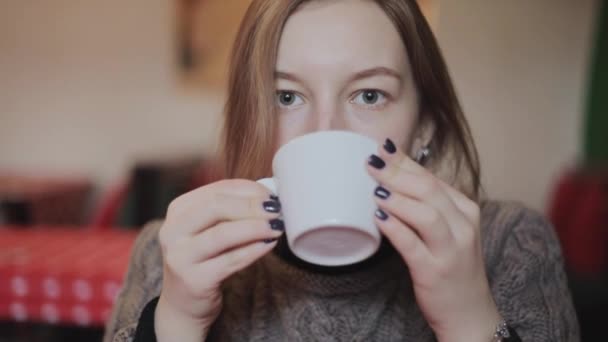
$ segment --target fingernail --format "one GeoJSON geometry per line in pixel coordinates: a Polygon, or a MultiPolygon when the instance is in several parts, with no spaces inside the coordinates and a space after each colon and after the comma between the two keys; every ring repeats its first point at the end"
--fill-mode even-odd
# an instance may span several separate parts
{"type": "Polygon", "coordinates": [[[381,186],[379,186],[375,189],[374,193],[376,196],[382,199],[387,199],[390,195],[391,194],[388,190],[381,186]]]}
{"type": "Polygon", "coordinates": [[[373,154],[369,157],[368,164],[377,169],[383,169],[385,166],[386,165],[384,161],[379,157],[373,154]]]}
{"type": "Polygon", "coordinates": [[[263,240],[264,243],[269,244],[274,242],[278,240],[278,238],[269,238],[271,239],[267,239],[263,240]]]}
{"type": "Polygon", "coordinates": [[[279,202],[279,197],[273,194],[271,194],[270,197],[270,199],[274,201],[279,202]]]}
{"type": "Polygon", "coordinates": [[[270,200],[271,201],[266,201],[263,203],[263,207],[265,211],[272,213],[276,213],[280,212],[281,208],[281,206],[279,202],[278,201],[270,200]]]}
{"type": "Polygon", "coordinates": [[[383,146],[386,151],[390,154],[392,154],[396,152],[396,150],[397,150],[395,145],[391,139],[387,138],[384,145],[383,146]]]}
{"type": "Polygon", "coordinates": [[[283,220],[279,219],[274,219],[269,221],[270,227],[272,230],[284,232],[285,228],[283,220]]]}
{"type": "Polygon", "coordinates": [[[375,216],[377,217],[381,220],[384,221],[388,219],[388,216],[383,210],[379,209],[377,211],[376,209],[375,216]]]}

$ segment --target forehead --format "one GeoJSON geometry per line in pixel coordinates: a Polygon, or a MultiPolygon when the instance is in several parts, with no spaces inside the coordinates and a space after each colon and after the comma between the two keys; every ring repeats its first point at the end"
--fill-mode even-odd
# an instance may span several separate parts
{"type": "Polygon", "coordinates": [[[380,7],[372,1],[360,0],[328,0],[308,2],[291,15],[284,27],[278,51],[277,69],[287,69],[313,65],[318,66],[334,66],[338,65],[354,68],[372,67],[380,65],[389,66],[399,70],[405,69],[407,65],[407,57],[404,45],[396,29],[388,17],[380,7]]]}

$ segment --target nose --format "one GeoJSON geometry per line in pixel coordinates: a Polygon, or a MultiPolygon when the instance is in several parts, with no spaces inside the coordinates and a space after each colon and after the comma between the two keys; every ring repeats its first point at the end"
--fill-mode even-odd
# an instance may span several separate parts
{"type": "Polygon", "coordinates": [[[319,131],[332,130],[345,130],[347,125],[346,125],[344,109],[334,103],[326,105],[321,105],[317,107],[316,115],[314,116],[316,120],[315,129],[319,131]]]}
{"type": "Polygon", "coordinates": [[[315,129],[319,131],[330,130],[344,130],[346,127],[344,116],[339,113],[335,112],[320,112],[317,116],[317,121],[315,129]]]}

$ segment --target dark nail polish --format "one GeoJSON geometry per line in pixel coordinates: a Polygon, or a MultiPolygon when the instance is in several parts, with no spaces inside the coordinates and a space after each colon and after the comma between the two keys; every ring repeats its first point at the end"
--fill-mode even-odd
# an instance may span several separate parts
{"type": "Polygon", "coordinates": [[[397,150],[395,145],[391,139],[387,138],[384,145],[383,146],[385,150],[386,151],[390,154],[392,154],[396,152],[396,150],[397,150]]]}
{"type": "Polygon", "coordinates": [[[269,200],[264,202],[263,205],[264,210],[271,213],[276,213],[280,212],[281,208],[281,206],[279,202],[273,200],[269,200]]]}
{"type": "Polygon", "coordinates": [[[278,240],[278,238],[269,238],[271,239],[267,239],[263,240],[264,243],[269,244],[274,242],[278,240]]]}
{"type": "Polygon", "coordinates": [[[279,202],[279,197],[273,194],[271,194],[270,197],[270,199],[274,201],[279,202]]]}
{"type": "Polygon", "coordinates": [[[381,220],[384,221],[388,219],[388,216],[383,210],[379,209],[377,211],[376,209],[375,216],[377,217],[381,220]]]}
{"type": "Polygon", "coordinates": [[[285,228],[283,220],[279,219],[274,219],[269,221],[270,227],[272,230],[284,232],[285,228]]]}
{"type": "Polygon", "coordinates": [[[384,161],[379,157],[373,154],[369,157],[368,164],[377,169],[383,169],[385,166],[386,165],[384,161]]]}
{"type": "Polygon", "coordinates": [[[392,194],[388,190],[381,186],[379,186],[375,189],[374,193],[376,196],[382,199],[386,199],[392,194]]]}

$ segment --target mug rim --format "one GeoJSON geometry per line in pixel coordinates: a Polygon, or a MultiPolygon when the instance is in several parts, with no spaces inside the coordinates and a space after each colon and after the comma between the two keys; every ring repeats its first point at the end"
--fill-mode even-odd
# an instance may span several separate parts
{"type": "Polygon", "coordinates": [[[323,130],[304,134],[296,137],[292,139],[280,147],[275,154],[272,161],[272,165],[273,177],[274,177],[275,164],[277,161],[285,152],[290,146],[302,140],[310,139],[311,137],[321,135],[340,135],[349,136],[353,137],[366,139],[372,143],[377,144],[375,140],[368,136],[358,133],[352,131],[344,130],[323,130]]]}

